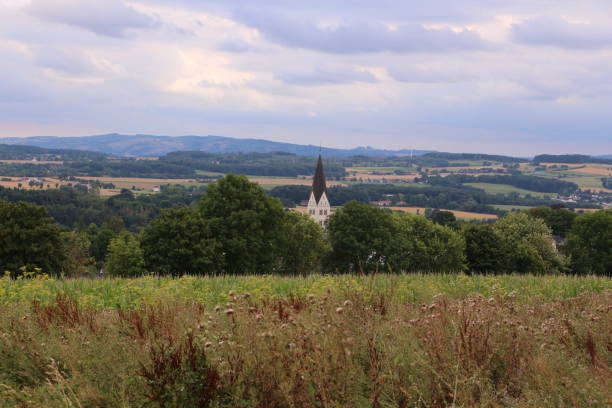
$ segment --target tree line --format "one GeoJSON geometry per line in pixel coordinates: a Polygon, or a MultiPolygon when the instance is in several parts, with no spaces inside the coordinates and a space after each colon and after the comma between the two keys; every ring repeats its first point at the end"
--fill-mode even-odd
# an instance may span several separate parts
{"type": "Polygon", "coordinates": [[[121,217],[111,216],[100,226],[92,225],[72,231],[63,231],[48,215],[44,207],[21,202],[0,202],[0,270],[17,275],[25,271],[40,271],[56,275],[79,276],[102,266],[108,274],[116,276],[137,276],[147,273],[177,276],[185,274],[304,274],[317,272],[334,273],[420,272],[513,273],[569,273],[610,275],[612,271],[612,210],[602,210],[580,216],[561,208],[539,208],[524,212],[510,214],[491,225],[459,225],[450,212],[434,211],[428,214],[429,218],[390,211],[354,201],[349,202],[332,214],[326,231],[304,214],[285,210],[278,199],[271,197],[258,185],[251,182],[244,176],[228,175],[208,188],[207,192],[192,207],[165,209],[138,233],[127,231],[121,217]],[[552,234],[558,235],[556,244],[552,234]]]}

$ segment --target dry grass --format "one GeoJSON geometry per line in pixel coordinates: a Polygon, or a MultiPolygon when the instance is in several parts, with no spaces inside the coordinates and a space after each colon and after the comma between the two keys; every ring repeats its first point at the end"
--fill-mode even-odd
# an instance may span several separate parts
{"type": "Polygon", "coordinates": [[[515,301],[513,294],[485,297],[476,295],[454,300],[439,294],[428,304],[400,302],[389,296],[365,297],[354,292],[345,292],[255,300],[249,293],[228,292],[225,303],[212,308],[196,302],[162,302],[134,309],[96,310],[82,307],[63,295],[47,306],[36,303],[25,309],[0,309],[0,407],[9,407],[447,407],[604,407],[612,403],[612,292],[582,294],[572,299],[528,304],[515,301]]]}

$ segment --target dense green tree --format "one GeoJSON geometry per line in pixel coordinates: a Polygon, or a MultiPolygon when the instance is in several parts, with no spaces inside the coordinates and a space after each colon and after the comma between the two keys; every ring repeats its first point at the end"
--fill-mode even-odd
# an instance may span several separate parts
{"type": "Polygon", "coordinates": [[[179,276],[185,274],[206,274],[215,270],[221,254],[219,244],[212,234],[209,222],[203,219],[199,213],[186,209],[169,209],[162,212],[159,218],[152,221],[143,231],[141,241],[146,266],[148,270],[163,275],[179,276]]]}
{"type": "Polygon", "coordinates": [[[508,272],[508,260],[510,248],[506,247],[504,239],[499,234],[495,232],[491,225],[465,225],[462,230],[466,245],[466,255],[467,271],[470,273],[489,273],[498,274],[508,272]]]}
{"type": "Polygon", "coordinates": [[[329,246],[322,227],[312,220],[309,216],[292,211],[286,211],[284,217],[281,232],[278,238],[278,265],[275,271],[281,274],[306,274],[319,271],[323,257],[329,252],[329,246]]]}
{"type": "Polygon", "coordinates": [[[450,228],[433,223],[426,218],[409,214],[399,213],[393,215],[396,233],[393,238],[393,251],[389,261],[396,271],[418,272],[461,272],[465,267],[465,243],[461,234],[450,228]]]}
{"type": "Polygon", "coordinates": [[[198,208],[200,214],[209,224],[213,235],[220,245],[222,260],[217,266],[219,271],[231,274],[268,273],[272,271],[277,254],[277,247],[276,242],[280,233],[284,213],[283,208],[278,200],[267,195],[261,186],[251,182],[244,176],[230,174],[221,179],[217,183],[210,185],[198,208]]]}
{"type": "Polygon", "coordinates": [[[129,277],[133,277],[140,276],[146,272],[143,251],[137,238],[132,234],[126,231],[123,231],[110,241],[107,258],[105,265],[109,274],[114,276],[129,277]]]}
{"type": "Polygon", "coordinates": [[[509,268],[512,272],[541,274],[546,273],[556,273],[564,270],[567,261],[556,249],[553,242],[550,228],[541,219],[531,217],[524,213],[511,213],[493,225],[494,231],[504,240],[504,244],[508,250],[508,262],[509,268]]]}
{"type": "Polygon", "coordinates": [[[66,254],[66,259],[62,269],[65,276],[76,277],[86,274],[88,269],[87,266],[91,262],[90,249],[91,243],[89,240],[88,235],[84,232],[68,231],[70,232],[62,232],[61,235],[66,254]]]}
{"type": "Polygon", "coordinates": [[[367,273],[390,270],[391,266],[389,259],[393,250],[392,243],[395,232],[395,225],[390,212],[362,203],[351,201],[330,216],[328,228],[330,242],[332,249],[329,258],[328,266],[340,272],[356,271],[362,273],[367,273]]]}
{"type": "Polygon", "coordinates": [[[454,214],[450,211],[441,210],[435,209],[437,210],[433,210],[430,217],[431,221],[437,224],[455,229],[459,228],[458,227],[457,220],[454,214]]]}
{"type": "Polygon", "coordinates": [[[59,227],[53,223],[45,208],[22,202],[16,203],[10,203],[0,200],[0,274],[8,270],[15,276],[21,267],[25,267],[30,270],[40,268],[44,273],[57,274],[61,273],[65,258],[65,253],[60,234],[59,227]]]}
{"type": "Polygon", "coordinates": [[[612,276],[612,210],[608,209],[582,215],[578,217],[568,235],[568,240],[566,248],[570,256],[571,260],[572,269],[575,273],[582,274],[595,274],[599,275],[612,276]]]}
{"type": "Polygon", "coordinates": [[[575,213],[563,208],[539,207],[535,207],[526,211],[530,216],[542,219],[551,230],[554,235],[565,237],[571,228],[577,216],[575,213]]]}

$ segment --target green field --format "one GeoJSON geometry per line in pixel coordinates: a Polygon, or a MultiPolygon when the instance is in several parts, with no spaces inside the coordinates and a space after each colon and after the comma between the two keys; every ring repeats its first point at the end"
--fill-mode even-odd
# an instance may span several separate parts
{"type": "Polygon", "coordinates": [[[493,207],[504,211],[523,210],[527,210],[534,207],[529,206],[515,205],[493,205],[493,207]]]}
{"type": "Polygon", "coordinates": [[[556,196],[556,194],[550,193],[544,193],[531,191],[504,184],[480,183],[464,183],[463,185],[476,188],[483,189],[486,193],[493,194],[500,194],[517,193],[524,197],[528,194],[534,197],[539,197],[550,196],[548,197],[556,196]]]}
{"type": "Polygon", "coordinates": [[[413,275],[277,277],[210,277],[56,280],[44,278],[0,281],[0,408],[102,407],[107,408],[153,407],[181,408],[320,407],[604,407],[611,401],[612,378],[610,374],[612,326],[612,280],[605,277],[413,275]]]}
{"type": "Polygon", "coordinates": [[[175,279],[166,277],[145,277],[133,279],[110,278],[104,279],[75,279],[65,280],[46,277],[12,280],[7,277],[0,279],[0,305],[28,304],[32,301],[47,303],[54,301],[58,294],[65,294],[75,299],[81,304],[97,308],[134,307],[150,304],[163,300],[194,300],[210,306],[226,303],[229,290],[251,293],[253,299],[278,298],[290,296],[323,295],[329,292],[339,293],[354,292],[363,294],[370,298],[384,294],[403,302],[429,302],[438,292],[453,298],[461,298],[471,294],[487,296],[516,292],[516,298],[524,301],[539,300],[557,300],[578,295],[582,292],[612,290],[612,280],[603,278],[591,277],[552,276],[540,277],[524,275],[472,276],[461,274],[413,274],[391,275],[382,274],[372,277],[345,275],[311,275],[304,277],[258,276],[184,277],[175,279]]]}

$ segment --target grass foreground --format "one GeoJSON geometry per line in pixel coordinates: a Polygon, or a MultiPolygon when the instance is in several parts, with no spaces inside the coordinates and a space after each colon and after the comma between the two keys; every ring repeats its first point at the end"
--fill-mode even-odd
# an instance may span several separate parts
{"type": "Polygon", "coordinates": [[[0,407],[444,407],[598,407],[612,404],[612,279],[591,277],[547,276],[385,275],[371,277],[314,275],[306,277],[207,277],[61,280],[46,278],[0,281],[0,407]]]}

